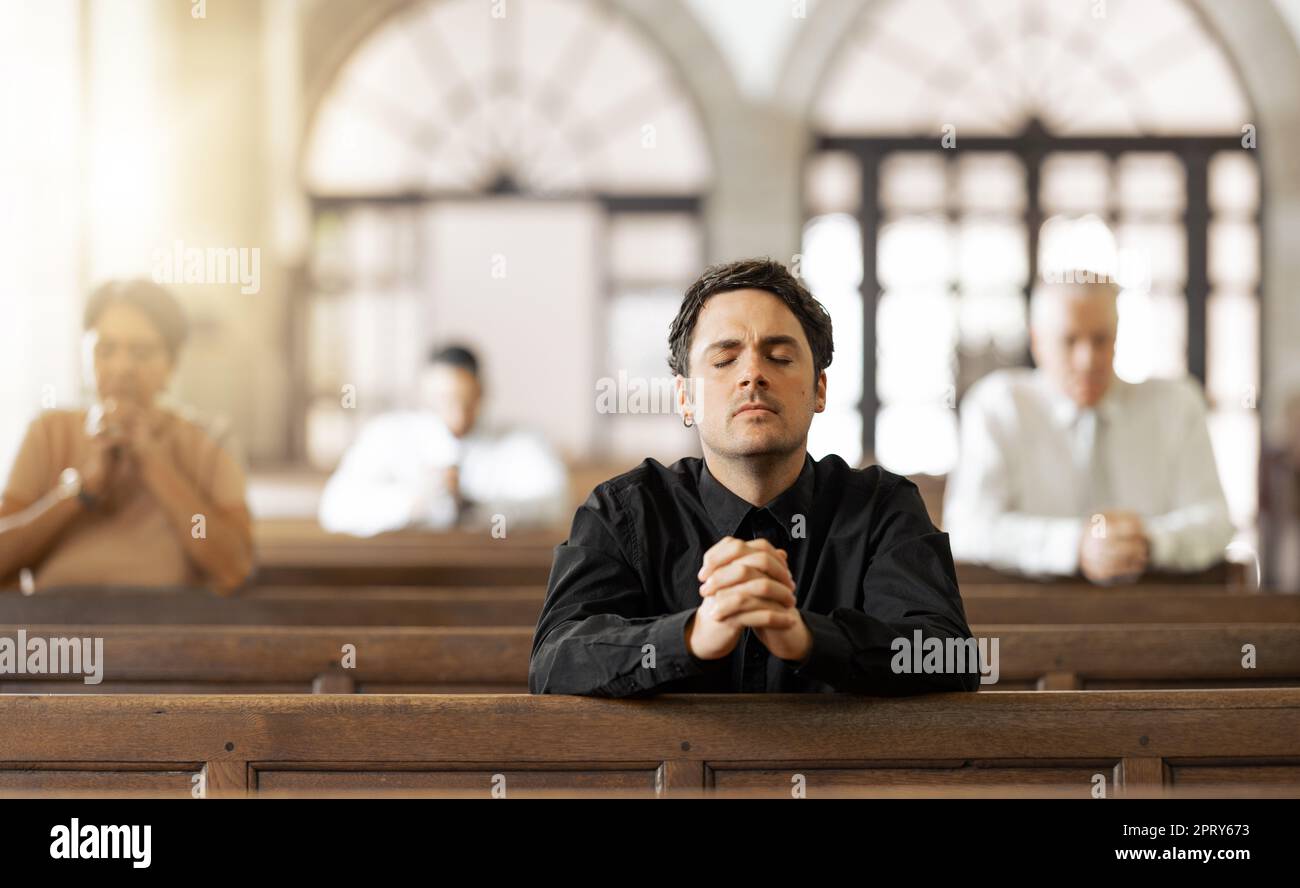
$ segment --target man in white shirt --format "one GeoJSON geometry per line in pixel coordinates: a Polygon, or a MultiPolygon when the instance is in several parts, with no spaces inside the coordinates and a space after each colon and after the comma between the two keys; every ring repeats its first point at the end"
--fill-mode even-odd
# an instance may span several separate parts
{"type": "MultiPolygon", "coordinates": [[[[971,388],[961,404],[961,456],[945,492],[944,521],[955,559],[1036,575],[1083,575],[1092,582],[1111,583],[1133,579],[1147,570],[1198,571],[1220,561],[1233,532],[1211,448],[1203,396],[1195,380],[1153,380],[1130,385],[1114,375],[1118,288],[1112,283],[1045,283],[1036,289],[1031,305],[1030,346],[1038,369],[1017,368],[993,372],[971,388]]],[[[1066,281],[1095,281],[1087,273],[1067,276],[1066,281]]]]}
{"type": "Polygon", "coordinates": [[[507,532],[514,527],[558,524],[567,517],[567,470],[546,442],[534,433],[485,430],[477,419],[483,395],[477,360],[471,351],[457,345],[435,351],[421,376],[420,388],[426,409],[382,415],[366,425],[326,485],[319,508],[319,522],[326,531],[366,536],[408,528],[433,529],[500,526],[507,532]]]}

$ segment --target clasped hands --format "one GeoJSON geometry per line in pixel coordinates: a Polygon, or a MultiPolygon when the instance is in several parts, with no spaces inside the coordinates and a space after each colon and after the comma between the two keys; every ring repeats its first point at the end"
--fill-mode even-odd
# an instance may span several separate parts
{"type": "Polygon", "coordinates": [[[86,493],[104,499],[106,509],[112,509],[122,501],[150,465],[168,458],[170,422],[166,413],[156,408],[140,406],[107,398],[103,405],[97,407],[87,416],[87,432],[90,437],[90,449],[78,469],[82,477],[82,488],[86,493]]]}
{"type": "Polygon", "coordinates": [[[725,536],[706,552],[697,578],[701,581],[699,592],[704,600],[686,625],[685,635],[688,650],[699,659],[714,660],[728,655],[735,647],[746,628],[752,628],[759,640],[774,656],[791,661],[804,661],[811,651],[812,637],[796,605],[794,580],[788,566],[788,555],[764,539],[744,540],[725,536]]]}
{"type": "Polygon", "coordinates": [[[1080,570],[1087,579],[1095,583],[1110,584],[1134,580],[1147,569],[1150,558],[1150,541],[1139,515],[1131,511],[1114,510],[1099,513],[1090,517],[1080,541],[1079,556],[1080,570]]]}

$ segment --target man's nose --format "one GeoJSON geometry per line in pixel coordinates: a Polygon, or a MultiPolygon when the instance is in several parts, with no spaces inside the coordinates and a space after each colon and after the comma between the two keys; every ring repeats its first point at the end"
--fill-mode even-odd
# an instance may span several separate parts
{"type": "Polygon", "coordinates": [[[1099,350],[1090,344],[1081,344],[1075,349],[1073,362],[1077,370],[1083,372],[1090,371],[1094,369],[1099,359],[1099,350]]]}
{"type": "Polygon", "coordinates": [[[766,388],[770,383],[763,374],[760,358],[756,355],[747,355],[741,359],[741,373],[739,384],[742,388],[752,385],[766,388]]]}

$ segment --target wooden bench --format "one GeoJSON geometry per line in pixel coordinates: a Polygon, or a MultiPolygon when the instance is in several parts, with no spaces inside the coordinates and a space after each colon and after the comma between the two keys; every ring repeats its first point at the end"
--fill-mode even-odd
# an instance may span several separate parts
{"type": "Polygon", "coordinates": [[[229,693],[388,692],[400,689],[428,693],[526,692],[532,632],[531,628],[327,627],[55,625],[0,626],[0,637],[16,638],[17,628],[25,629],[27,637],[103,637],[104,663],[102,683],[87,685],[80,675],[0,675],[1,692],[146,693],[229,693]],[[341,664],[347,644],[357,651],[355,668],[344,669],[341,664]]]}
{"type": "Polygon", "coordinates": [[[1300,689],[1264,690],[951,694],[895,699],[816,695],[671,695],[645,700],[481,695],[337,697],[269,696],[0,696],[0,795],[298,796],[413,795],[488,797],[538,794],[647,796],[752,795],[791,797],[801,786],[809,797],[895,795],[1060,796],[1179,794],[1245,796],[1300,795],[1300,689]]]}
{"type": "MultiPolygon", "coordinates": [[[[566,529],[531,529],[509,532],[507,538],[495,539],[487,530],[434,532],[402,531],[365,538],[326,533],[312,521],[257,521],[254,532],[258,568],[254,582],[259,585],[415,585],[438,586],[475,585],[544,585],[548,577],[555,547],[565,539],[566,529]]],[[[1178,574],[1154,572],[1139,578],[1138,585],[1208,585],[1242,590],[1247,584],[1247,569],[1242,565],[1224,562],[1204,571],[1178,574]]],[[[955,565],[961,585],[1079,585],[1080,578],[1036,578],[965,562],[955,565]]]]}
{"type": "Polygon", "coordinates": [[[395,548],[391,550],[351,549],[345,546],[332,549],[309,547],[288,547],[257,552],[257,567],[253,582],[257,585],[330,585],[507,586],[545,585],[549,577],[553,556],[553,548],[512,546],[503,541],[496,549],[485,551],[475,548],[395,548]]]}
{"type": "Polygon", "coordinates": [[[972,624],[1161,623],[1300,623],[1300,595],[1231,591],[1208,585],[1170,586],[1131,586],[1103,589],[1094,586],[964,585],[961,589],[966,616],[972,624]]]}
{"type": "MultiPolygon", "coordinates": [[[[442,547],[397,547],[375,550],[358,547],[279,546],[258,551],[255,585],[414,585],[419,586],[520,585],[544,585],[548,580],[554,552],[553,546],[510,545],[503,541],[495,549],[442,547]]],[[[973,585],[1079,586],[1078,578],[1061,578],[1044,582],[1010,574],[963,568],[958,573],[962,588],[973,585]]],[[[1244,580],[1216,573],[1208,576],[1154,574],[1141,578],[1135,585],[1146,586],[1200,585],[1245,590],[1244,580]]]]}
{"type": "Polygon", "coordinates": [[[1034,625],[976,625],[971,628],[977,637],[999,638],[1001,676],[993,690],[1033,689],[1046,690],[1300,686],[1300,624],[1237,623],[1220,625],[1186,624],[1034,625]],[[1244,645],[1253,645],[1256,655],[1254,668],[1243,668],[1244,645]]]}
{"type": "Polygon", "coordinates": [[[29,597],[14,593],[0,593],[0,625],[72,623],[146,625],[365,626],[535,626],[545,597],[543,587],[503,588],[489,586],[454,588],[405,587],[303,587],[254,587],[234,598],[222,598],[204,589],[67,588],[48,591],[29,597]]]}
{"type": "MultiPolygon", "coordinates": [[[[363,538],[327,533],[312,519],[262,519],[253,525],[258,566],[257,585],[309,584],[372,585],[544,585],[548,577],[554,549],[567,535],[568,526],[542,529],[532,528],[509,530],[506,539],[495,539],[487,530],[401,531],[363,538]]],[[[1208,585],[1238,589],[1247,587],[1247,567],[1225,562],[1200,572],[1175,574],[1156,572],[1141,577],[1139,585],[1208,585]]],[[[960,584],[1078,585],[1080,578],[1041,579],[971,563],[956,564],[960,584]]]]}
{"type": "MultiPolygon", "coordinates": [[[[1180,586],[1203,585],[1223,587],[1235,590],[1245,590],[1253,579],[1247,565],[1231,562],[1221,562],[1202,571],[1181,573],[1155,571],[1142,575],[1132,585],[1180,586]]],[[[1040,586],[1060,585],[1065,586],[1077,585],[1084,582],[1080,577],[1034,577],[977,564],[957,562],[955,566],[959,584],[964,588],[968,585],[1001,585],[1016,584],[1040,586]]]]}
{"type": "MultiPolygon", "coordinates": [[[[444,693],[525,691],[533,630],[529,627],[333,627],[24,625],[28,637],[100,637],[104,639],[103,682],[87,686],[80,676],[0,675],[0,692],[157,692],[266,693],[285,692],[444,693]],[[355,668],[340,667],[346,644],[355,646],[355,668]]],[[[998,626],[974,626],[976,637],[998,638],[999,682],[985,687],[986,691],[1032,689],[1300,686],[1300,624],[1227,624],[998,626]],[[1255,645],[1256,669],[1242,668],[1242,647],[1255,645]]],[[[2,626],[0,635],[16,639],[17,626],[2,626]]]]}
{"type": "MultiPolygon", "coordinates": [[[[505,587],[253,586],[232,598],[221,598],[204,589],[69,588],[43,591],[29,598],[14,592],[0,593],[0,625],[33,623],[294,625],[309,626],[535,626],[546,594],[543,586],[505,587]]],[[[1090,586],[1000,586],[966,586],[962,590],[967,619],[974,624],[1173,623],[1300,623],[1300,596],[1262,593],[1227,592],[1214,586],[1097,588],[1090,586]]]]}
{"type": "Polygon", "coordinates": [[[487,531],[452,531],[437,533],[405,531],[365,538],[325,533],[308,522],[258,523],[255,528],[256,568],[255,585],[400,585],[449,586],[495,585],[499,586],[546,585],[556,545],[564,539],[564,531],[536,530],[510,532],[506,538],[496,539],[487,531]]]}

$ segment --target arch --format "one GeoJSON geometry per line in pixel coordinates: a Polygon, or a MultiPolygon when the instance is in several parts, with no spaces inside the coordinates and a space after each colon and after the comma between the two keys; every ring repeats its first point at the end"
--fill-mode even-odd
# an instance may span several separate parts
{"type": "Polygon", "coordinates": [[[1099,0],[1046,10],[1037,0],[1015,0],[997,5],[934,0],[912,0],[865,6],[838,47],[815,95],[812,121],[821,134],[931,133],[948,124],[967,135],[1018,135],[1034,120],[1055,135],[1170,135],[1185,132],[1235,134],[1251,113],[1236,70],[1198,13],[1181,0],[1099,0]]]}
{"type": "MultiPolygon", "coordinates": [[[[397,29],[430,25],[430,18],[452,23],[458,43],[485,39],[485,30],[497,25],[496,34],[524,42],[512,47],[516,54],[502,63],[509,67],[487,73],[507,80],[506,92],[545,65],[571,65],[579,82],[592,54],[612,55],[597,44],[617,44],[618,61],[659,69],[664,87],[679,90],[683,107],[668,109],[666,145],[682,152],[675,182],[671,176],[647,182],[650,191],[702,191],[726,165],[719,162],[716,104],[736,107],[738,95],[727,66],[689,12],[675,2],[649,4],[634,0],[509,0],[504,21],[491,21],[489,8],[462,0],[381,0],[360,10],[345,1],[326,0],[318,5],[304,29],[304,83],[305,109],[299,165],[311,186],[313,138],[327,122],[331,100],[363,55],[378,56],[388,38],[390,55],[404,52],[397,29]],[[529,34],[528,17],[546,16],[548,23],[565,17],[587,27],[600,18],[603,29],[590,29],[598,43],[584,45],[589,52],[564,59],[552,48],[547,62],[545,42],[529,34]]],[[[570,129],[557,134],[547,115],[570,105],[560,89],[547,96],[527,95],[523,101],[506,99],[491,108],[497,120],[519,121],[532,114],[532,126],[548,138],[553,161],[559,153],[579,156],[604,137],[599,121],[563,122],[570,129]]],[[[471,89],[449,97],[470,106],[468,116],[452,121],[464,148],[463,132],[481,124],[485,107],[472,107],[479,96],[471,89]]],[[[536,170],[523,169],[519,185],[539,190],[568,190],[584,184],[582,174],[551,176],[554,189],[541,189],[536,170]]],[[[424,31],[443,53],[433,64],[455,73],[457,49],[437,37],[437,21],[424,31]]],[[[427,64],[408,69],[421,97],[431,95],[427,64]]],[[[610,94],[611,108],[624,115],[635,96],[610,94]]],[[[593,89],[611,84],[574,82],[563,87],[593,89]]],[[[567,39],[587,35],[573,28],[567,39]]],[[[433,128],[437,122],[432,115],[424,124],[433,128]]],[[[638,138],[636,129],[620,138],[638,138]]]]}

